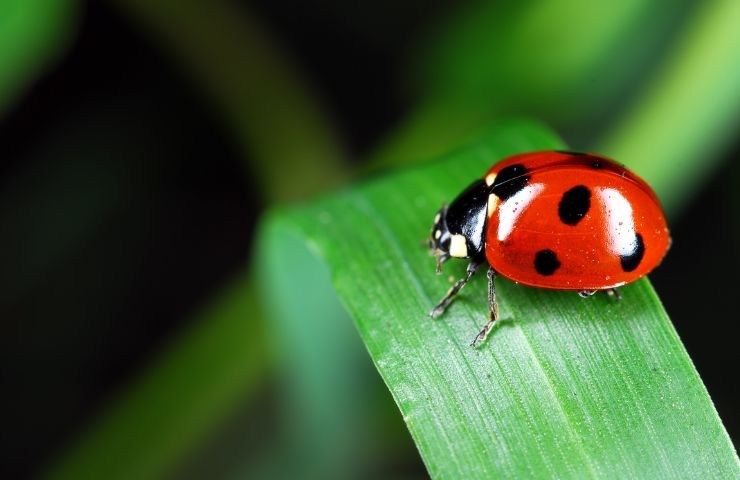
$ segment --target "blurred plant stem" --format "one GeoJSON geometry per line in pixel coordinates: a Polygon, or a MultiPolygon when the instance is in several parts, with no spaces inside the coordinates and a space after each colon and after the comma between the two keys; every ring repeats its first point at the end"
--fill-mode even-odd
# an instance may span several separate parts
{"type": "Polygon", "coordinates": [[[589,121],[607,109],[616,92],[636,76],[646,57],[656,50],[659,40],[673,20],[673,16],[646,2],[635,0],[584,3],[578,0],[548,0],[539,2],[497,3],[481,1],[468,3],[457,8],[443,19],[414,57],[411,79],[420,98],[409,114],[371,156],[370,167],[395,165],[441,154],[470,137],[485,123],[514,115],[546,120],[557,126],[580,120],[589,127],[589,121]]]}
{"type": "Polygon", "coordinates": [[[674,214],[709,177],[721,158],[720,152],[736,136],[740,120],[740,27],[740,2],[732,0],[702,3],[683,36],[654,78],[625,114],[597,145],[599,150],[635,168],[654,186],[670,214],[674,214]]]}
{"type": "Polygon", "coordinates": [[[265,352],[260,317],[249,276],[239,277],[195,318],[192,326],[185,332],[131,385],[116,400],[106,415],[101,416],[81,442],[47,473],[48,478],[61,479],[95,478],[118,479],[138,479],[159,478],[170,472],[176,462],[193,447],[194,439],[202,439],[249,394],[251,389],[263,374],[265,352]]]}
{"type": "Polygon", "coordinates": [[[23,91],[29,87],[40,73],[66,49],[76,26],[78,13],[78,2],[74,0],[47,1],[43,0],[3,0],[0,4],[0,115],[13,106],[22,96],[23,91]]]}
{"type": "Polygon", "coordinates": [[[265,200],[278,201],[298,199],[337,184],[348,176],[342,147],[332,124],[299,72],[294,68],[244,4],[225,0],[202,1],[198,0],[111,0],[118,8],[175,58],[205,92],[208,98],[221,112],[243,151],[251,188],[257,189],[265,200]]]}
{"type": "MultiPolygon", "coordinates": [[[[266,203],[294,200],[334,185],[348,176],[340,143],[317,101],[295,70],[245,7],[230,1],[113,0],[114,4],[135,23],[140,25],[182,65],[224,117],[244,153],[248,187],[256,189],[266,203]]],[[[247,266],[217,300],[194,319],[190,327],[116,400],[84,436],[47,474],[52,478],[157,478],[172,472],[185,454],[207,438],[224,418],[233,413],[263,379],[269,364],[263,331],[264,321],[249,270],[247,266]]]]}

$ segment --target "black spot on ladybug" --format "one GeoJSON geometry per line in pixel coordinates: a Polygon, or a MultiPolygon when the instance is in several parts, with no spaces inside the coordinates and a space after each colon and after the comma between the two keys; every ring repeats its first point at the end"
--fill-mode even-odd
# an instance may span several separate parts
{"type": "Polygon", "coordinates": [[[562,222],[568,225],[573,226],[577,225],[583,218],[590,209],[590,201],[591,193],[589,189],[581,184],[565,192],[560,201],[558,208],[558,213],[562,222]]]}
{"type": "Polygon", "coordinates": [[[522,164],[515,164],[504,168],[497,173],[495,180],[492,186],[492,192],[498,196],[502,200],[506,200],[522,189],[528,184],[529,180],[528,170],[522,164]]]}
{"type": "Polygon", "coordinates": [[[545,249],[537,252],[535,256],[534,265],[535,268],[538,273],[544,276],[549,276],[554,274],[555,272],[561,265],[555,252],[549,249],[545,249]]]}
{"type": "Polygon", "coordinates": [[[636,233],[633,251],[626,255],[620,255],[620,261],[622,268],[625,272],[629,272],[633,271],[638,267],[644,256],[645,248],[642,236],[638,233],[636,233]]]}
{"type": "Polygon", "coordinates": [[[599,161],[597,160],[591,163],[591,167],[595,169],[601,169],[603,168],[603,164],[599,161]]]}

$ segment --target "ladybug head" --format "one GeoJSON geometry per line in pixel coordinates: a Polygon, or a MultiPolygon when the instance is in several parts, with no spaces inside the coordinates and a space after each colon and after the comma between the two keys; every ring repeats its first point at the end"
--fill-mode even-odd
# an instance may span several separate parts
{"type": "Polygon", "coordinates": [[[434,223],[427,242],[432,254],[437,258],[437,270],[440,271],[441,265],[451,257],[449,250],[452,236],[448,228],[446,219],[448,207],[445,204],[436,214],[434,218],[434,223]]]}
{"type": "Polygon", "coordinates": [[[474,182],[452,201],[449,206],[443,206],[436,214],[428,243],[432,252],[437,258],[437,265],[438,271],[443,263],[451,257],[472,259],[481,262],[484,258],[484,230],[486,223],[487,204],[489,195],[489,186],[481,179],[474,182]]]}

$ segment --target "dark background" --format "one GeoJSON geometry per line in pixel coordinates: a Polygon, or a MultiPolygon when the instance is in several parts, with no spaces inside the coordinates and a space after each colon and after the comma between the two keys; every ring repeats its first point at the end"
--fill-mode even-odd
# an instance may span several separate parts
{"type": "MultiPolygon", "coordinates": [[[[2,288],[0,349],[6,419],[3,426],[4,476],[26,477],[46,463],[89,422],[110,397],[130,380],[204,302],[248,260],[252,230],[263,205],[252,188],[245,188],[242,155],[200,92],[170,59],[107,4],[91,2],[85,6],[80,30],[64,59],[40,79],[2,122],[0,132],[0,261],[2,288]]],[[[348,140],[352,158],[359,159],[409,107],[397,80],[409,40],[427,18],[444,11],[444,1],[425,3],[423,8],[413,2],[389,15],[390,5],[367,6],[354,24],[339,6],[326,12],[301,2],[259,2],[252,6],[318,89],[348,140]]],[[[738,375],[735,275],[740,269],[737,201],[729,193],[737,187],[739,143],[727,151],[721,168],[672,226],[674,243],[666,262],[651,277],[732,438],[740,434],[738,375]]],[[[404,468],[423,473],[420,463],[412,458],[404,468]]]]}

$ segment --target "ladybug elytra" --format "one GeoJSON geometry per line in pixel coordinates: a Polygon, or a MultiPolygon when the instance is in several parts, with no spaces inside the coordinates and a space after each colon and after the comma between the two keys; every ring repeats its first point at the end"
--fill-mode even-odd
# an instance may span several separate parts
{"type": "Polygon", "coordinates": [[[600,155],[561,151],[542,151],[512,156],[491,167],[481,179],[475,181],[451,202],[437,212],[428,243],[437,260],[437,272],[450,257],[470,259],[465,277],[457,281],[430,313],[433,318],[441,315],[457,294],[482,264],[488,263],[489,320],[472,342],[473,346],[484,340],[497,318],[494,278],[499,275],[521,284],[547,289],[576,291],[585,297],[602,290],[617,296],[616,288],[639,279],[659,265],[670,245],[670,236],[659,200],[648,184],[624,167],[600,155]]]}

